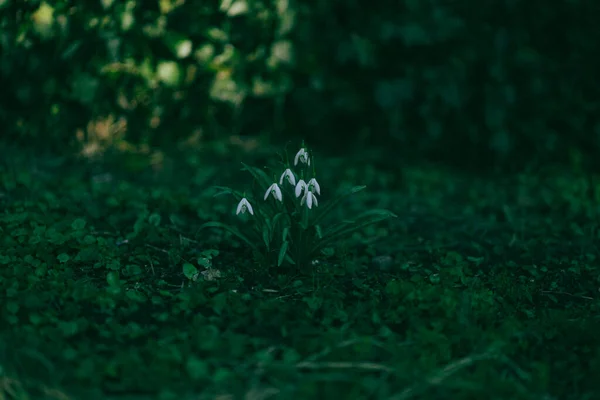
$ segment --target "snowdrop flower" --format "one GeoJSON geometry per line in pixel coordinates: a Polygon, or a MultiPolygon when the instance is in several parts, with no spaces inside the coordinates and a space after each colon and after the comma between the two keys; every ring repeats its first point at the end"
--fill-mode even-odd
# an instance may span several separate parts
{"type": "Polygon", "coordinates": [[[282,194],[281,190],[277,184],[275,181],[267,190],[265,194],[264,199],[266,201],[270,193],[276,199],[280,201],[282,201],[282,194]]]}
{"type": "Polygon", "coordinates": [[[290,169],[288,167],[283,173],[280,178],[279,184],[282,185],[283,183],[284,178],[288,178],[287,179],[290,184],[295,186],[296,184],[296,180],[294,175],[290,169]]]}
{"type": "Polygon", "coordinates": [[[297,184],[295,188],[295,193],[296,197],[300,197],[300,194],[301,196],[303,190],[308,190],[308,187],[306,183],[303,179],[300,179],[297,184]]]}
{"type": "Polygon", "coordinates": [[[318,206],[318,202],[316,197],[312,191],[306,190],[304,195],[301,200],[301,205],[302,205],[306,202],[307,207],[310,209],[312,208],[312,205],[314,202],[315,206],[318,206]]]}
{"type": "Polygon", "coordinates": [[[299,160],[301,163],[308,164],[310,167],[310,160],[308,152],[305,148],[301,148],[296,155],[294,161],[294,163],[295,167],[298,163],[299,160]]]}
{"type": "Polygon", "coordinates": [[[314,178],[313,178],[307,183],[308,188],[311,192],[315,192],[320,195],[320,186],[316,179],[314,178]]]}
{"type": "Polygon", "coordinates": [[[246,198],[242,198],[237,207],[236,214],[237,215],[241,213],[243,214],[247,211],[252,215],[254,215],[253,209],[251,205],[246,198]]]}

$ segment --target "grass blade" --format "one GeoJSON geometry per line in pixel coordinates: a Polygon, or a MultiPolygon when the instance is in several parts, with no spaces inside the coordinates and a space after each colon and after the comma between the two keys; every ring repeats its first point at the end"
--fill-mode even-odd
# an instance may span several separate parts
{"type": "Polygon", "coordinates": [[[218,222],[208,222],[199,227],[199,231],[206,228],[213,228],[222,229],[229,232],[244,242],[251,247],[254,251],[260,252],[257,246],[244,235],[236,229],[228,225],[218,222]]]}
{"type": "Polygon", "coordinates": [[[247,164],[243,163],[241,164],[243,165],[245,170],[249,172],[259,183],[262,187],[263,185],[265,190],[274,182],[268,176],[265,172],[258,168],[249,166],[247,164]]]}
{"type": "Polygon", "coordinates": [[[350,223],[350,222],[341,224],[325,233],[312,250],[314,253],[318,251],[335,240],[348,235],[375,223],[380,222],[392,217],[397,217],[395,214],[387,210],[379,209],[368,211],[360,215],[354,222],[350,223]]]}
{"type": "Polygon", "coordinates": [[[278,261],[277,266],[280,267],[287,253],[288,246],[288,242],[286,241],[284,241],[280,249],[278,257],[278,261]]]}
{"type": "Polygon", "coordinates": [[[367,186],[355,186],[339,196],[330,202],[320,210],[320,213],[314,218],[313,224],[318,224],[332,209],[344,199],[348,197],[365,189],[367,186]]]}

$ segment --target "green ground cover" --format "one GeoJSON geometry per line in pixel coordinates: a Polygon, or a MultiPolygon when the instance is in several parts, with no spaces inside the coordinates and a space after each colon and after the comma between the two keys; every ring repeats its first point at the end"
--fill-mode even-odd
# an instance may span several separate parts
{"type": "Polygon", "coordinates": [[[260,268],[243,245],[225,232],[197,229],[208,220],[238,223],[232,198],[215,197],[211,186],[244,184],[248,176],[240,171],[240,161],[264,166],[273,155],[269,152],[251,155],[232,152],[186,153],[153,169],[117,157],[101,163],[38,155],[3,147],[0,170],[0,399],[332,399],[592,399],[600,397],[600,319],[598,250],[600,183],[591,175],[562,170],[533,171],[514,175],[474,175],[428,166],[378,169],[362,158],[338,159],[320,155],[320,180],[324,198],[350,185],[365,184],[369,188],[334,211],[346,219],[367,208],[387,208],[399,216],[356,233],[344,246],[328,249],[313,269],[297,272],[260,268]]]}

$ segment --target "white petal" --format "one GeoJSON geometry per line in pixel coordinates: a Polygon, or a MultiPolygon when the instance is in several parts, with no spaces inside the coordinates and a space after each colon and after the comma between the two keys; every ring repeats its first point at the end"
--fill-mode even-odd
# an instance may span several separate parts
{"type": "Polygon", "coordinates": [[[295,193],[296,197],[298,197],[302,194],[302,190],[306,187],[306,182],[305,184],[304,180],[300,179],[297,184],[295,188],[295,193]]]}
{"type": "Polygon", "coordinates": [[[274,195],[277,200],[282,201],[282,193],[279,187],[275,183],[274,186],[274,195]]]}
{"type": "Polygon", "coordinates": [[[275,183],[271,185],[267,190],[264,196],[264,200],[268,200],[267,199],[273,188],[275,184],[275,183]]]}
{"type": "Polygon", "coordinates": [[[247,209],[253,216],[253,209],[252,207],[246,198],[242,198],[239,203],[236,210],[236,215],[240,214],[240,213],[244,214],[247,209]]]}
{"type": "Polygon", "coordinates": [[[265,200],[267,199],[270,193],[273,193],[273,197],[278,200],[282,202],[282,194],[280,189],[276,182],[269,187],[269,188],[265,194],[264,199],[265,200]]]}
{"type": "Polygon", "coordinates": [[[295,186],[296,184],[296,180],[294,175],[290,169],[286,170],[289,172],[288,175],[288,180],[290,183],[290,184],[295,186]]]}
{"type": "Polygon", "coordinates": [[[306,200],[308,191],[307,191],[301,199],[300,205],[302,206],[306,200]]]}
{"type": "Polygon", "coordinates": [[[312,203],[313,197],[312,192],[307,191],[305,195],[306,199],[306,203],[308,208],[311,209],[312,207],[312,203]]]}
{"type": "Polygon", "coordinates": [[[294,165],[297,165],[299,160],[302,163],[310,165],[309,153],[308,152],[305,148],[301,148],[296,155],[294,161],[294,165]]]}
{"type": "Polygon", "coordinates": [[[283,183],[284,178],[287,178],[288,182],[293,185],[296,185],[296,182],[295,177],[290,169],[289,168],[285,170],[281,176],[279,183],[281,186],[283,183]]]}
{"type": "Polygon", "coordinates": [[[298,163],[299,158],[304,154],[304,150],[302,147],[297,153],[294,160],[294,165],[296,166],[298,163]]]}
{"type": "Polygon", "coordinates": [[[308,186],[315,189],[313,190],[318,194],[320,195],[320,186],[316,179],[314,178],[313,178],[309,181],[308,186]]]}
{"type": "Polygon", "coordinates": [[[300,161],[305,164],[309,162],[309,157],[307,152],[305,151],[300,158],[300,161]]]}
{"type": "Polygon", "coordinates": [[[285,179],[288,173],[288,169],[286,169],[282,174],[279,181],[279,184],[282,185],[283,183],[284,177],[285,179]]]}
{"type": "Polygon", "coordinates": [[[313,201],[316,207],[317,205],[318,207],[318,201],[315,195],[311,192],[311,195],[313,199],[313,201]]]}

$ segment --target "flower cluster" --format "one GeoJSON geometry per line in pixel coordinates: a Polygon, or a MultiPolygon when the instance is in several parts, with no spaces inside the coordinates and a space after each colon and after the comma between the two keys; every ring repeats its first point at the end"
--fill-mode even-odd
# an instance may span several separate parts
{"type": "Polygon", "coordinates": [[[254,257],[263,265],[271,266],[292,265],[299,269],[312,267],[326,248],[330,248],[359,229],[395,216],[391,211],[379,209],[368,210],[353,216],[353,220],[344,220],[336,223],[327,218],[341,201],[363,190],[367,186],[355,186],[339,193],[319,205],[321,192],[320,184],[315,177],[315,161],[303,144],[291,162],[287,161],[283,168],[283,173],[270,177],[263,169],[242,164],[244,168],[254,179],[251,193],[247,198],[245,194],[227,187],[217,187],[221,191],[214,195],[231,194],[239,201],[236,211],[236,215],[248,213],[253,216],[251,224],[243,224],[243,229],[218,221],[208,221],[199,228],[211,228],[223,229],[236,237],[252,249],[254,257]],[[264,201],[253,200],[262,196],[264,201]]]}
{"type": "MultiPolygon", "coordinates": [[[[277,201],[283,202],[283,194],[281,188],[285,181],[294,187],[294,193],[296,198],[300,198],[300,206],[306,205],[311,210],[313,205],[318,206],[318,202],[317,195],[321,194],[319,182],[314,177],[306,182],[302,177],[297,181],[296,176],[290,168],[287,168],[281,175],[278,182],[276,181],[269,186],[264,195],[265,202],[271,196],[277,201]]],[[[294,166],[301,164],[311,165],[309,154],[306,148],[301,148],[297,153],[294,159],[294,166]]],[[[241,213],[244,214],[247,210],[251,215],[255,215],[252,206],[246,197],[243,197],[237,206],[236,215],[241,213]]]]}

